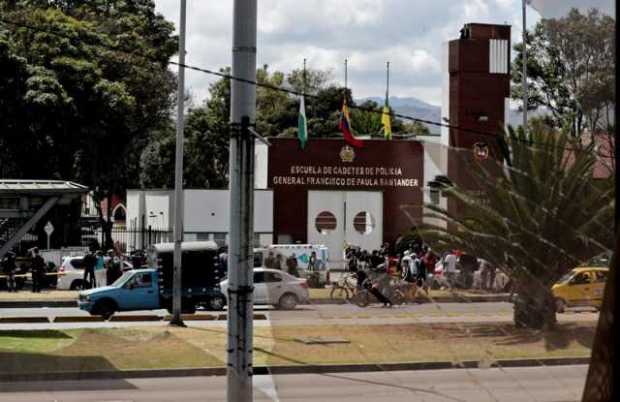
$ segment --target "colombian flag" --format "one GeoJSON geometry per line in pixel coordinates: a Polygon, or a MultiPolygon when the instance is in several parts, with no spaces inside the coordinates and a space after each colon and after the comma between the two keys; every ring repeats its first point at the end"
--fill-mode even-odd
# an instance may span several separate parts
{"type": "Polygon", "coordinates": [[[349,144],[353,146],[361,149],[364,145],[363,141],[358,139],[353,136],[350,121],[349,111],[345,98],[340,116],[339,124],[339,128],[343,133],[345,141],[349,144]]]}

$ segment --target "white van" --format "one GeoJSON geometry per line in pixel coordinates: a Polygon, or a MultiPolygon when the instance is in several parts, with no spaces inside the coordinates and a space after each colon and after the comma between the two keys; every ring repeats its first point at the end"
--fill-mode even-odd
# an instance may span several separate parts
{"type": "MultiPolygon", "coordinates": [[[[323,285],[329,283],[329,272],[327,268],[329,263],[329,251],[327,246],[319,244],[274,244],[267,247],[267,252],[273,252],[274,256],[280,253],[283,257],[284,261],[294,253],[297,260],[299,273],[302,278],[306,278],[308,263],[312,252],[316,253],[317,260],[319,260],[319,285],[323,285]]],[[[282,268],[285,269],[286,265],[282,268]]]]}

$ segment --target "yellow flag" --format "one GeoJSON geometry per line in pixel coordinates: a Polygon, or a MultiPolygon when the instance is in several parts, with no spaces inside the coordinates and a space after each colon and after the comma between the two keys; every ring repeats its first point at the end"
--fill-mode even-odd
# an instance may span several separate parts
{"type": "Polygon", "coordinates": [[[390,113],[390,109],[386,104],[383,109],[382,118],[381,120],[383,125],[384,137],[387,140],[391,140],[392,138],[391,118],[390,113]]]}

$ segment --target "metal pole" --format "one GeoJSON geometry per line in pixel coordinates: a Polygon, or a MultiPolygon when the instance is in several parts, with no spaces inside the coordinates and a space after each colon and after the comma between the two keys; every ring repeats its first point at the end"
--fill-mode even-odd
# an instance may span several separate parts
{"type": "Polygon", "coordinates": [[[184,204],[183,197],[183,157],[184,153],[183,149],[184,127],[184,82],[185,76],[184,72],[185,54],[186,9],[186,0],[181,0],[179,39],[179,60],[177,102],[176,140],[175,161],[175,185],[174,208],[174,239],[173,262],[173,286],[172,305],[173,315],[169,325],[180,326],[184,326],[181,315],[182,305],[182,258],[181,247],[183,239],[183,208],[184,204]]]}
{"type": "MultiPolygon", "coordinates": [[[[254,85],[231,79],[231,128],[230,151],[230,214],[228,311],[227,386],[227,401],[232,402],[250,402],[253,398],[252,380],[253,314],[253,260],[252,256],[253,224],[254,148],[254,140],[249,127],[254,124],[256,112],[256,89],[254,85]]],[[[257,0],[235,0],[233,11],[233,47],[232,76],[255,82],[256,67],[257,0]]]]}
{"type": "Polygon", "coordinates": [[[306,60],[304,57],[303,62],[303,73],[302,80],[303,78],[302,94],[305,94],[306,86],[306,60]]]}
{"type": "Polygon", "coordinates": [[[345,78],[345,94],[348,87],[348,60],[346,59],[344,60],[345,78]]]}
{"type": "Polygon", "coordinates": [[[389,82],[390,74],[390,61],[386,62],[387,66],[387,73],[386,92],[386,103],[389,104],[389,86],[390,80],[389,82]]]}
{"type": "Polygon", "coordinates": [[[524,132],[527,132],[527,120],[528,98],[527,73],[527,56],[526,33],[526,6],[527,0],[522,0],[523,27],[522,38],[523,43],[522,58],[523,65],[522,68],[522,77],[523,99],[523,128],[524,132]]]}

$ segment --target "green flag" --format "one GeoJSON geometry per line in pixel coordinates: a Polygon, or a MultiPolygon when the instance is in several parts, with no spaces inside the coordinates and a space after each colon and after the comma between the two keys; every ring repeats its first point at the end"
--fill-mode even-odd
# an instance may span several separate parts
{"type": "Polygon", "coordinates": [[[300,102],[300,107],[298,121],[298,140],[299,138],[301,148],[304,149],[307,141],[308,136],[307,131],[307,121],[305,111],[305,102],[302,94],[300,102]]]}

